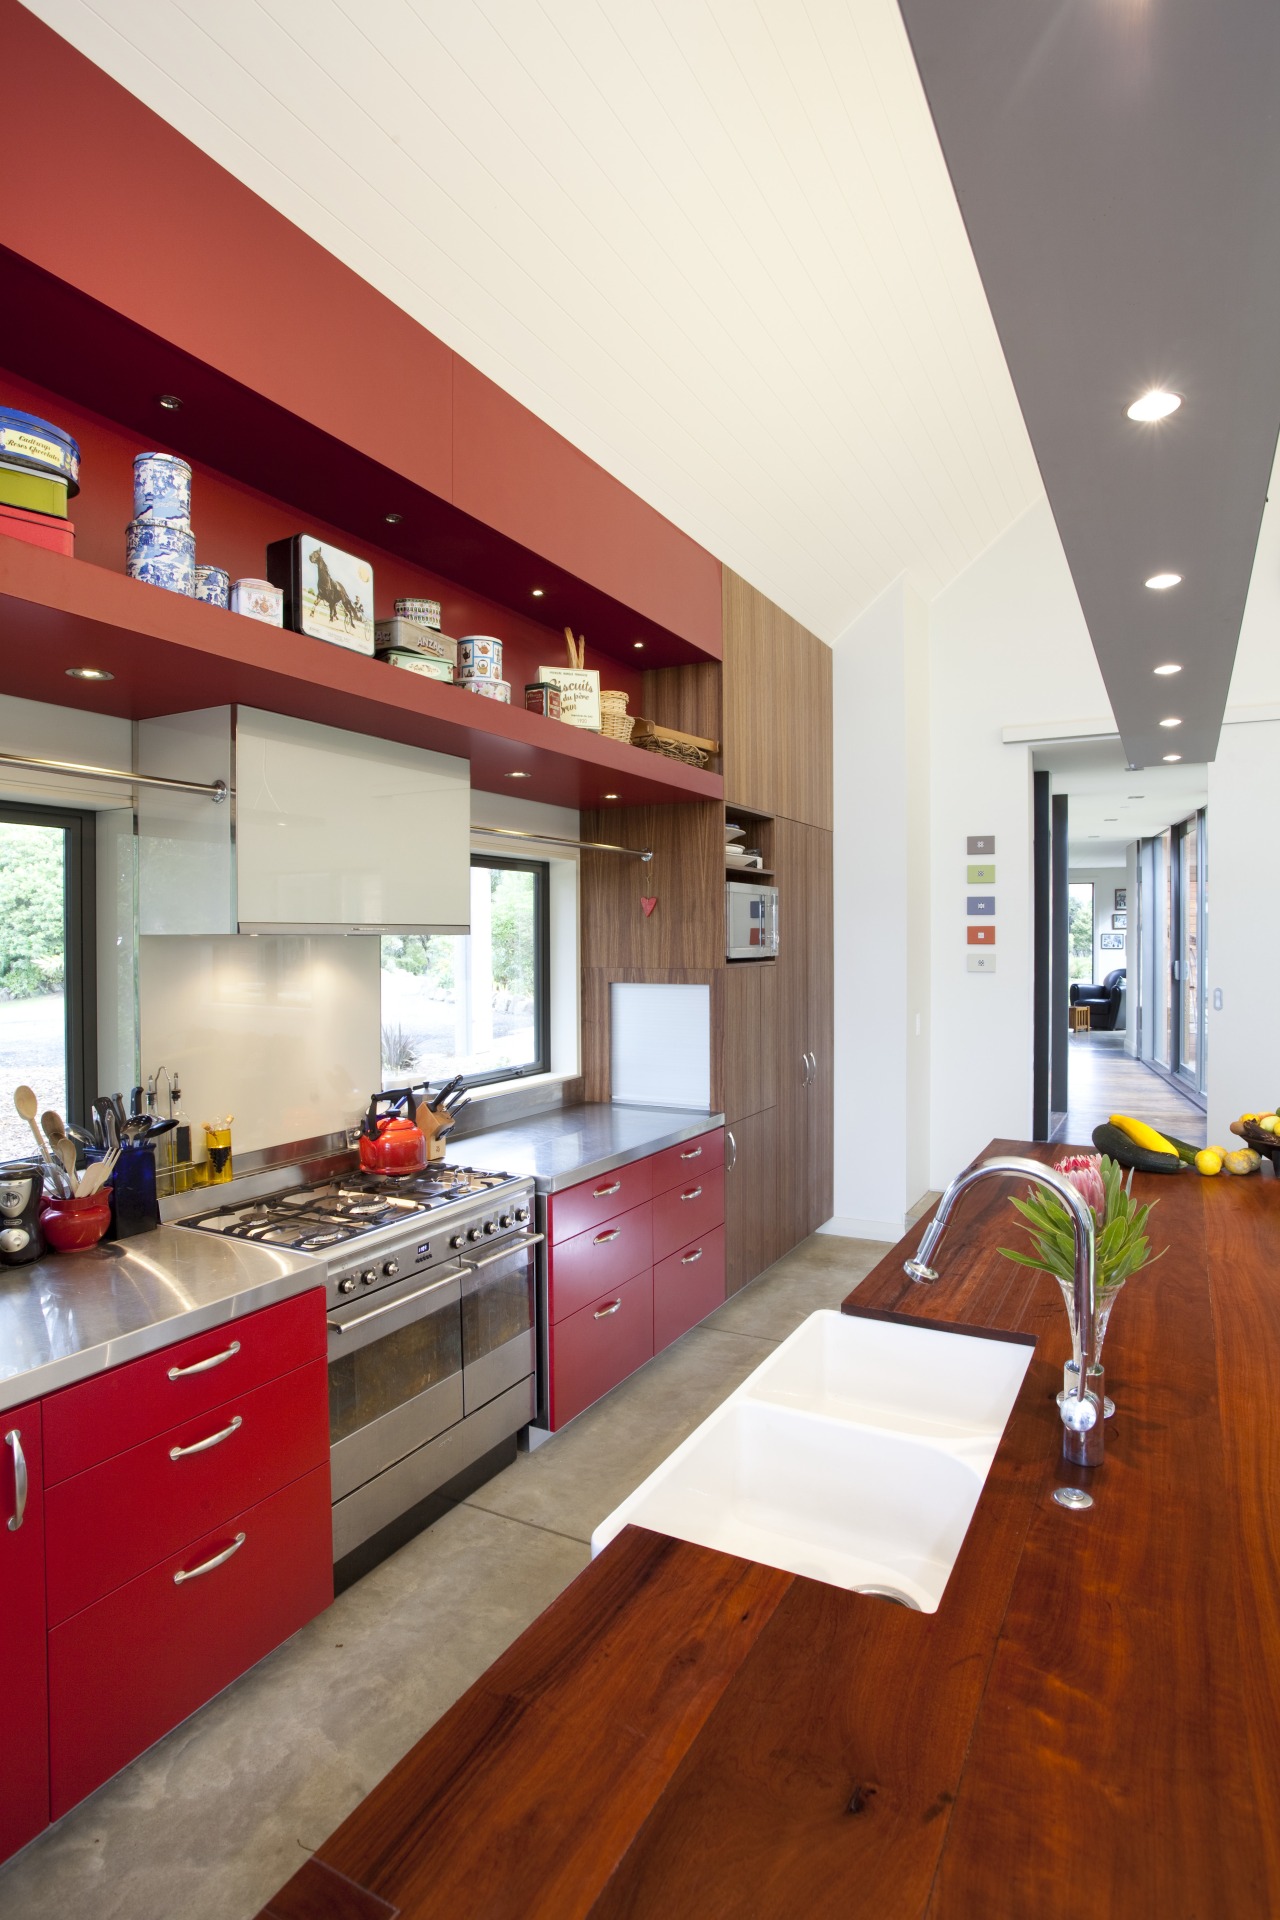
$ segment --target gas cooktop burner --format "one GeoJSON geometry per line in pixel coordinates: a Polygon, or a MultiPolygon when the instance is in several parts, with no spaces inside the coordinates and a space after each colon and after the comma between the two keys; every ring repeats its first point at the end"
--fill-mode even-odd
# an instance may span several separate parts
{"type": "Polygon", "coordinates": [[[408,1222],[449,1203],[476,1197],[511,1181],[514,1176],[440,1164],[397,1178],[355,1171],[317,1184],[290,1189],[236,1206],[226,1206],[182,1223],[191,1227],[304,1252],[321,1252],[380,1229],[408,1222]]]}

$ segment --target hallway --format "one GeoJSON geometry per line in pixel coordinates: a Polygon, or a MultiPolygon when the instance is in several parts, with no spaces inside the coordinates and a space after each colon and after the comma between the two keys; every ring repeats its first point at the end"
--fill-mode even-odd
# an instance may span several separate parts
{"type": "Polygon", "coordinates": [[[1198,1147],[1206,1144],[1206,1118],[1203,1111],[1152,1070],[1124,1053],[1124,1032],[1074,1034],[1070,1038],[1068,1108],[1064,1124],[1054,1137],[1066,1144],[1091,1149],[1093,1129],[1114,1112],[1125,1112],[1145,1120],[1158,1129],[1171,1130],[1178,1139],[1198,1147]]]}

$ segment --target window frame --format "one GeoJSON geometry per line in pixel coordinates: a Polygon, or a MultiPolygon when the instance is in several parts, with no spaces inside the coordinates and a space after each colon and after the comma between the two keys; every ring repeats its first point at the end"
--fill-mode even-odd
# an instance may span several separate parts
{"type": "Polygon", "coordinates": [[[65,962],[64,1009],[66,1058],[66,1118],[83,1127],[94,1095],[89,1082],[97,1079],[96,812],[0,799],[0,823],[52,827],[66,833],[65,894],[65,962]]]}

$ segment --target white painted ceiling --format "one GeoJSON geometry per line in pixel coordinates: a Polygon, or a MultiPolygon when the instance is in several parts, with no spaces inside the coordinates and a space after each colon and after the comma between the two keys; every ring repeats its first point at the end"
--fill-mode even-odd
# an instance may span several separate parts
{"type": "Polygon", "coordinates": [[[1050,771],[1052,792],[1068,796],[1069,859],[1073,867],[1123,867],[1127,846],[1137,839],[1157,835],[1170,826],[1189,818],[1207,801],[1207,767],[1201,763],[1127,770],[1125,752],[1117,735],[1109,738],[1060,744],[1036,750],[1033,763],[1037,770],[1050,771]]]}
{"type": "Polygon", "coordinates": [[[30,9],[250,187],[828,642],[901,572],[931,598],[1043,493],[1038,472],[895,0],[303,0],[27,0],[30,9]]]}

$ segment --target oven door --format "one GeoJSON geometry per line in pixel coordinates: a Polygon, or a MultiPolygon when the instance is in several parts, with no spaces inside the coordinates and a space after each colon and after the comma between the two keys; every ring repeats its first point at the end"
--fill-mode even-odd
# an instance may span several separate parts
{"type": "Polygon", "coordinates": [[[461,1273],[456,1263],[408,1276],[393,1287],[330,1311],[327,1317],[332,1490],[336,1502],[463,1417],[461,1298],[461,1273]]]}
{"type": "Polygon", "coordinates": [[[462,1301],[463,1386],[465,1412],[470,1415],[508,1389],[533,1375],[536,1367],[535,1320],[536,1262],[534,1249],[546,1236],[532,1232],[496,1247],[480,1259],[463,1258],[462,1301]]]}

